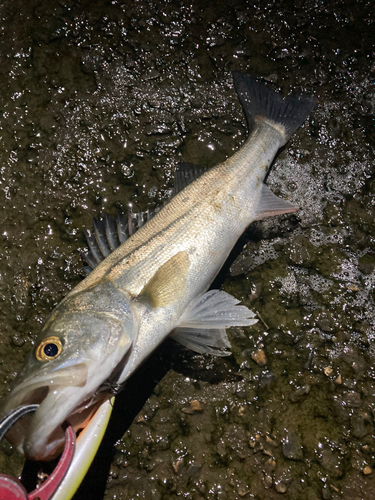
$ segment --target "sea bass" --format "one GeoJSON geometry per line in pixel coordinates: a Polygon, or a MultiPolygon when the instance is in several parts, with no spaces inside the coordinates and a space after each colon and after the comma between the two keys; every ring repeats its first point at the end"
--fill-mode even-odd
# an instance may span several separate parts
{"type": "Polygon", "coordinates": [[[106,237],[97,234],[98,248],[107,256],[81,283],[68,294],[49,316],[24,367],[19,374],[2,410],[1,417],[20,405],[39,403],[39,407],[28,423],[17,423],[6,437],[31,459],[48,460],[60,452],[65,439],[61,424],[67,420],[78,431],[109,395],[113,387],[119,388],[166,337],[171,336],[185,346],[202,353],[228,355],[230,346],[225,329],[231,326],[249,326],[257,322],[252,312],[227,293],[209,288],[237,240],[252,221],[271,215],[293,212],[297,209],[289,202],[276,197],[263,182],[271,163],[279,149],[305,120],[315,105],[314,97],[291,95],[285,98],[262,83],[244,74],[233,72],[233,78],[236,90],[252,130],[244,145],[229,159],[207,171],[191,165],[178,167],[175,178],[175,193],[171,200],[143,226],[116,249],[110,223],[105,226],[106,237]]]}

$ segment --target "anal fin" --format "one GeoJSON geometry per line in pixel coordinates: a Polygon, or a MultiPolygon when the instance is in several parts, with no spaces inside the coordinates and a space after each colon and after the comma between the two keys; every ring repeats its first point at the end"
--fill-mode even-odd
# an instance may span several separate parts
{"type": "Polygon", "coordinates": [[[257,209],[255,219],[259,220],[266,217],[271,216],[294,212],[298,210],[298,208],[288,201],[278,197],[271,191],[267,185],[263,184],[259,203],[257,209]]]}

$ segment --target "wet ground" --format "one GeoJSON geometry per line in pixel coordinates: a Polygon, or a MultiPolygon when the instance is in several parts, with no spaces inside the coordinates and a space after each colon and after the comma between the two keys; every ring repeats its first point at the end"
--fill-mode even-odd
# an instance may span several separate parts
{"type": "MultiPolygon", "coordinates": [[[[0,140],[0,396],[5,395],[49,312],[83,276],[78,250],[84,248],[83,230],[91,227],[92,217],[121,210],[154,208],[169,196],[175,166],[181,160],[209,167],[229,157],[246,138],[246,123],[232,85],[230,70],[237,69],[267,79],[282,91],[314,93],[319,103],[307,122],[279,154],[267,181],[273,192],[292,201],[301,208],[296,215],[273,218],[250,227],[216,283],[258,312],[260,320],[255,327],[231,330],[233,357],[218,359],[177,351],[174,345],[166,345],[152,357],[119,398],[112,423],[100,453],[76,499],[275,499],[375,499],[375,448],[374,444],[375,394],[375,221],[374,145],[375,141],[375,72],[374,17],[372,1],[235,2],[63,1],[13,0],[0,6],[0,140]]],[[[12,450],[3,447],[0,457],[0,471],[17,475],[21,463],[12,450]]]]}

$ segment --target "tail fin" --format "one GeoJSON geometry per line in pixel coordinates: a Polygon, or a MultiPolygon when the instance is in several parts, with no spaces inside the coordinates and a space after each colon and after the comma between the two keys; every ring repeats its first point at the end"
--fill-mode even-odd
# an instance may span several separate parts
{"type": "Polygon", "coordinates": [[[261,82],[247,75],[234,70],[232,74],[235,88],[246,115],[249,125],[258,120],[265,119],[284,128],[285,144],[290,137],[306,119],[314,107],[316,103],[315,97],[307,95],[302,96],[290,95],[284,98],[278,93],[274,91],[261,82]]]}

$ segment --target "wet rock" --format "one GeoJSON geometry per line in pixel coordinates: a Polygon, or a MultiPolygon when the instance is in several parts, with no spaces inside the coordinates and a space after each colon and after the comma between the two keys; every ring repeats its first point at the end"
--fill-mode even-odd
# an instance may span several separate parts
{"type": "Polygon", "coordinates": [[[260,283],[253,283],[251,288],[251,292],[248,296],[249,301],[251,302],[256,300],[260,297],[262,289],[262,284],[260,283]]]}
{"type": "Polygon", "coordinates": [[[292,241],[292,242],[288,249],[288,255],[290,262],[296,265],[303,265],[308,267],[314,262],[316,251],[314,247],[311,243],[305,236],[301,235],[297,235],[292,241]]]}
{"type": "Polygon", "coordinates": [[[269,464],[273,464],[274,462],[273,457],[275,456],[276,450],[278,447],[278,445],[275,440],[274,440],[268,436],[265,439],[263,453],[265,455],[271,457],[269,463],[269,464]]]}
{"type": "Polygon", "coordinates": [[[273,480],[271,475],[265,474],[264,474],[262,478],[263,485],[265,489],[269,489],[271,488],[273,484],[273,480]]]}
{"type": "Polygon", "coordinates": [[[278,445],[276,441],[268,436],[266,438],[266,443],[271,445],[272,447],[276,448],[278,445]]]}
{"type": "Polygon", "coordinates": [[[259,382],[259,387],[262,388],[271,388],[275,385],[277,380],[277,376],[275,374],[268,370],[264,370],[261,374],[259,382]]]}
{"type": "Polygon", "coordinates": [[[342,383],[343,387],[344,387],[350,390],[354,390],[355,389],[357,384],[356,380],[350,379],[351,378],[346,378],[342,383]]]}
{"type": "Polygon", "coordinates": [[[343,464],[339,457],[338,452],[334,451],[327,447],[321,453],[319,459],[320,463],[327,473],[331,475],[332,477],[336,478],[340,477],[343,472],[343,464]]]}
{"type": "Polygon", "coordinates": [[[350,417],[350,409],[347,405],[344,399],[342,394],[333,397],[333,402],[332,409],[335,416],[335,418],[337,418],[340,423],[346,422],[350,417]]]}
{"type": "Polygon", "coordinates": [[[343,223],[342,222],[340,215],[340,209],[336,205],[331,203],[327,203],[327,204],[324,211],[327,219],[327,222],[332,226],[336,226],[343,223]]]}
{"type": "Polygon", "coordinates": [[[314,265],[318,270],[321,275],[328,278],[331,277],[332,269],[339,268],[340,264],[344,261],[345,257],[343,253],[336,248],[331,246],[327,252],[326,247],[323,252],[322,247],[317,251],[318,256],[315,260],[314,265]]]}
{"type": "Polygon", "coordinates": [[[160,492],[159,493],[156,489],[152,488],[154,489],[151,489],[151,500],[162,500],[162,496],[160,492]]]}
{"type": "Polygon", "coordinates": [[[332,496],[331,490],[325,485],[322,490],[322,496],[323,500],[331,500],[332,496]]]}
{"type": "Polygon", "coordinates": [[[304,306],[310,307],[315,303],[313,295],[310,290],[306,287],[304,287],[304,289],[300,291],[298,291],[298,300],[301,305],[304,306]]]}
{"type": "Polygon", "coordinates": [[[225,443],[228,455],[232,460],[236,459],[241,461],[245,459],[249,454],[249,450],[247,444],[247,437],[242,425],[231,425],[228,429],[223,436],[223,442],[225,443]]]}
{"type": "Polygon", "coordinates": [[[361,406],[361,396],[358,392],[352,391],[344,393],[344,396],[343,401],[351,408],[357,408],[361,406]]]}
{"type": "Polygon", "coordinates": [[[224,458],[226,455],[226,446],[224,441],[222,440],[224,439],[220,439],[217,444],[216,447],[217,452],[221,458],[224,458]]]}
{"type": "Polygon", "coordinates": [[[272,474],[276,468],[276,462],[273,458],[269,458],[264,465],[264,470],[265,474],[273,475],[272,474]]]}
{"type": "Polygon", "coordinates": [[[301,460],[303,457],[303,452],[299,435],[292,431],[288,431],[285,441],[283,442],[282,449],[283,455],[287,458],[291,460],[301,460]]]}
{"type": "Polygon", "coordinates": [[[345,347],[345,349],[340,354],[340,358],[348,364],[352,369],[356,375],[356,378],[362,377],[366,373],[367,369],[367,363],[363,355],[357,347],[350,345],[345,347]]]}
{"type": "Polygon", "coordinates": [[[329,317],[324,313],[323,313],[317,318],[316,322],[318,327],[324,332],[329,333],[334,331],[333,323],[331,318],[329,317]]]}
{"type": "Polygon", "coordinates": [[[307,384],[306,384],[294,390],[290,395],[290,400],[294,403],[300,402],[309,394],[311,389],[311,385],[307,384]]]}
{"type": "Polygon", "coordinates": [[[232,277],[236,277],[247,273],[253,264],[253,258],[250,256],[243,255],[241,254],[233,263],[230,268],[230,274],[232,277]]]}
{"type": "Polygon", "coordinates": [[[172,131],[171,127],[166,124],[150,124],[145,127],[145,131],[146,135],[150,136],[157,135],[170,134],[172,131]]]}
{"type": "Polygon", "coordinates": [[[201,470],[202,466],[200,463],[194,462],[195,463],[191,463],[187,469],[183,474],[183,480],[186,482],[193,476],[199,472],[201,470]]]}
{"type": "Polygon", "coordinates": [[[359,259],[358,270],[364,274],[370,274],[374,271],[375,267],[375,255],[367,254],[362,257],[359,259]]]}
{"type": "Polygon", "coordinates": [[[371,418],[369,414],[365,412],[358,413],[354,413],[351,419],[351,433],[355,438],[361,439],[367,435],[368,433],[372,432],[371,418]]]}
{"type": "Polygon", "coordinates": [[[240,485],[237,490],[237,492],[240,498],[242,498],[248,495],[249,492],[250,494],[250,489],[244,486],[240,485]]]}
{"type": "Polygon", "coordinates": [[[368,365],[366,361],[363,356],[359,356],[352,364],[352,368],[355,374],[356,378],[357,379],[361,379],[366,372],[368,367],[368,365]]]}
{"type": "Polygon", "coordinates": [[[26,342],[26,338],[22,335],[20,333],[16,332],[11,338],[11,343],[16,347],[22,347],[26,342]]]}

